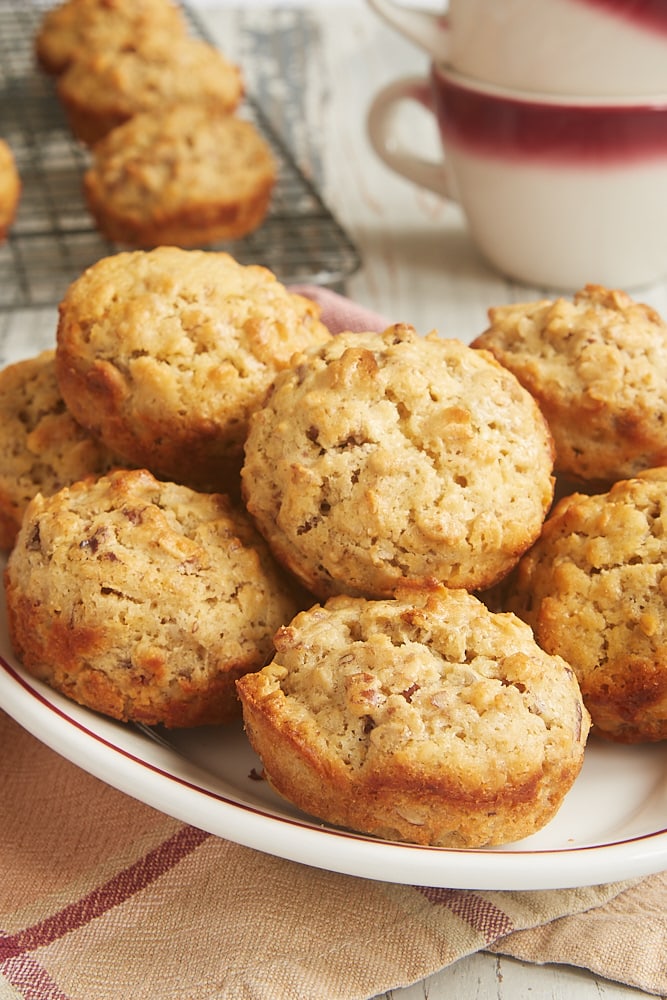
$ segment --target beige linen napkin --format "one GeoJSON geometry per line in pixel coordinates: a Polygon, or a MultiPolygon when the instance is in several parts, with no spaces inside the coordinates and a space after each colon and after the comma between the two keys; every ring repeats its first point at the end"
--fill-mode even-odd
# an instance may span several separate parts
{"type": "MultiPolygon", "coordinates": [[[[389,989],[408,985],[475,951],[491,948],[535,962],[567,962],[658,994],[667,993],[666,936],[667,882],[665,876],[574,890],[525,892],[473,891],[424,888],[361,879],[307,867],[247,849],[170,818],[106,785],[54,753],[0,710],[0,996],[24,1000],[365,1000],[389,989]]],[[[386,321],[328,291],[307,289],[323,306],[332,329],[378,329],[386,321]]]]}
{"type": "Polygon", "coordinates": [[[492,946],[535,962],[556,961],[578,965],[656,993],[667,992],[665,908],[667,889],[664,876],[575,890],[528,892],[485,892],[422,888],[360,879],[303,866],[241,847],[168,817],[106,785],[57,755],[0,712],[2,822],[0,826],[0,995],[25,1000],[331,1000],[360,1000],[416,981],[470,953],[492,946]]]}

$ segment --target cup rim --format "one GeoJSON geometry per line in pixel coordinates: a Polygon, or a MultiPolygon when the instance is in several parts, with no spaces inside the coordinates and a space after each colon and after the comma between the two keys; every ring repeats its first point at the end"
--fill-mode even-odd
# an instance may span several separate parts
{"type": "Polygon", "coordinates": [[[431,75],[450,83],[459,89],[476,95],[485,96],[508,102],[530,105],[545,105],[557,108],[573,108],[579,110],[626,110],[667,111],[667,91],[654,94],[625,96],[621,95],[604,95],[564,94],[556,92],[532,91],[506,87],[463,74],[445,62],[434,60],[431,64],[431,75]]]}

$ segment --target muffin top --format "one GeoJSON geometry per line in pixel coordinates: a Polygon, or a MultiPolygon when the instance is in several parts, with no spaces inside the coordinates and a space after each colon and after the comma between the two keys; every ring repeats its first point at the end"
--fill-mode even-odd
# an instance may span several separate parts
{"type": "Polygon", "coordinates": [[[588,495],[574,493],[559,502],[545,523],[541,537],[519,563],[508,584],[505,605],[529,623],[542,647],[565,658],[576,672],[597,732],[624,743],[667,739],[667,531],[667,467],[646,470],[632,479],[616,482],[608,493],[588,495]]]}
{"type": "Polygon", "coordinates": [[[84,705],[121,719],[173,725],[196,725],[226,721],[240,713],[233,681],[246,670],[259,669],[273,649],[272,634],[303,606],[276,566],[246,512],[223,495],[199,493],[177,484],[160,482],[146,470],[120,470],[101,477],[90,477],[47,497],[37,495],[30,503],[6,569],[6,585],[10,638],[26,669],[84,705]]]}
{"type": "Polygon", "coordinates": [[[200,230],[208,225],[226,225],[230,230],[243,223],[243,206],[273,187],[277,166],[269,145],[251,122],[213,107],[187,102],[138,114],[114,129],[95,146],[91,166],[84,176],[84,190],[95,211],[104,217],[120,219],[129,234],[150,232],[152,226],[159,232],[173,220],[180,221],[182,230],[180,246],[192,229],[192,242],[201,242],[200,230]]]}
{"type": "Polygon", "coordinates": [[[408,749],[414,755],[412,763],[438,767],[443,761],[463,787],[469,782],[492,793],[506,785],[508,772],[519,785],[543,768],[545,755],[571,752],[572,746],[585,741],[587,726],[576,679],[566,663],[537,647],[529,628],[513,614],[493,614],[475,597],[464,590],[438,589],[420,594],[399,591],[396,600],[367,600],[342,596],[331,598],[326,605],[301,612],[292,623],[281,628],[275,637],[276,657],[264,671],[277,679],[296,716],[311,719],[332,753],[340,755],[351,770],[372,767],[373,759],[395,756],[408,749]]]}
{"type": "Polygon", "coordinates": [[[240,68],[225,57],[216,47],[205,41],[191,36],[160,35],[154,37],[139,50],[135,48],[90,51],[74,60],[57,81],[58,93],[65,102],[90,110],[101,116],[108,114],[119,118],[128,118],[141,111],[188,100],[203,103],[210,102],[216,107],[231,111],[236,108],[243,94],[244,86],[240,68]]]}
{"type": "Polygon", "coordinates": [[[94,51],[115,51],[125,49],[142,49],[155,43],[155,39],[161,37],[165,44],[169,37],[186,36],[187,24],[181,8],[170,0],[66,0],[44,13],[35,37],[35,51],[40,65],[46,71],[55,74],[62,73],[73,61],[94,51]]]}
{"type": "Polygon", "coordinates": [[[35,356],[7,366],[0,371],[0,548],[10,549],[28,503],[39,492],[48,496],[62,487],[88,475],[108,471],[117,461],[109,450],[77,423],[66,408],[57,383],[53,350],[46,350],[35,356]]]}
{"type": "Polygon", "coordinates": [[[301,613],[276,633],[276,654],[271,664],[237,681],[246,730],[263,763],[267,778],[283,796],[319,818],[381,837],[448,847],[477,847],[514,841],[534,832],[551,819],[581,768],[590,723],[575,676],[567,663],[539,649],[529,628],[513,615],[491,613],[477,598],[465,591],[437,587],[430,591],[398,592],[394,600],[375,600],[338,596],[301,613]]]}
{"type": "Polygon", "coordinates": [[[538,534],[553,494],[551,437],[535,401],[514,376],[490,357],[455,340],[419,336],[411,326],[398,324],[381,333],[341,333],[321,347],[293,358],[291,367],[278,375],[263,407],[252,416],[241,479],[246,503],[276,555],[320,598],[343,592],[365,596],[387,596],[405,582],[417,587],[434,580],[469,589],[489,584],[509,569],[538,534]]]}
{"type": "Polygon", "coordinates": [[[127,461],[168,477],[205,488],[215,487],[217,462],[240,457],[249,415],[260,404],[276,372],[287,366],[294,351],[332,338],[319,319],[320,309],[313,301],[289,292],[267,268],[240,265],[229,254],[164,247],[153,250],[125,252],[99,260],[70,285],[60,305],[55,365],[61,390],[70,411],[127,461]]]}
{"type": "Polygon", "coordinates": [[[631,299],[626,293],[590,284],[576,294],[572,301],[562,298],[497,307],[489,310],[490,326],[471,346],[487,349],[520,380],[539,401],[554,436],[556,451],[555,470],[582,480],[612,481],[633,476],[637,471],[667,462],[667,423],[662,419],[667,406],[667,325],[656,311],[631,299]]]}

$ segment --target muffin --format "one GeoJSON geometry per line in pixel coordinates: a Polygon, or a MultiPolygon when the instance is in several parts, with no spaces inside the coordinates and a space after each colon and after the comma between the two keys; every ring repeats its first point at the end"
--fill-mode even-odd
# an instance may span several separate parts
{"type": "Polygon", "coordinates": [[[235,111],[242,97],[244,88],[240,68],[226,59],[216,47],[202,40],[187,36],[179,36],[163,41],[160,36],[139,51],[131,49],[92,51],[78,58],[57,78],[57,92],[73,134],[85,144],[92,146],[111,130],[141,112],[189,101],[225,112],[235,111]]]}
{"type": "Polygon", "coordinates": [[[398,594],[396,599],[373,601],[341,595],[300,614],[276,635],[276,654],[270,665],[237,681],[247,734],[274,789],[302,810],[326,822],[382,838],[450,848],[475,848],[518,840],[537,831],[553,817],[581,769],[589,722],[573,672],[559,657],[548,655],[536,645],[529,628],[511,614],[493,615],[469,592],[443,589],[398,594]]]}
{"type": "Polygon", "coordinates": [[[588,284],[571,301],[561,298],[499,307],[489,310],[490,326],[471,346],[490,350],[538,400],[555,439],[555,470],[576,481],[609,484],[616,480],[632,477],[642,469],[667,463],[667,422],[663,419],[667,403],[667,323],[650,307],[633,301],[626,293],[588,284]]]}
{"type": "Polygon", "coordinates": [[[511,578],[505,604],[532,626],[538,643],[550,653],[561,655],[575,670],[596,734],[621,743],[652,742],[667,739],[667,510],[667,467],[644,471],[634,478],[615,483],[607,494],[584,495],[577,492],[559,502],[545,524],[541,538],[523,558],[511,578]]]}
{"type": "Polygon", "coordinates": [[[12,547],[28,503],[38,492],[47,496],[88,475],[102,474],[118,463],[109,450],[79,425],[67,410],[58,387],[53,350],[46,350],[38,355],[7,366],[0,371],[0,549],[8,550],[12,547]]]}
{"type": "Polygon", "coordinates": [[[13,153],[8,143],[0,138],[0,242],[6,240],[9,230],[15,219],[20,199],[22,184],[13,153]]]}
{"type": "Polygon", "coordinates": [[[320,347],[294,357],[291,367],[278,374],[263,406],[251,418],[242,473],[242,493],[247,506],[277,558],[321,599],[340,593],[369,597],[391,596],[400,586],[418,588],[438,582],[471,590],[492,584],[509,570],[538,535],[553,495],[551,436],[536,403],[515,377],[488,355],[434,334],[422,339],[409,324],[397,324],[380,333],[341,333],[320,347]]]}
{"type": "Polygon", "coordinates": [[[257,228],[265,218],[276,178],[276,162],[267,143],[252,123],[214,108],[188,103],[141,113],[111,131],[94,149],[92,164],[84,176],[84,198],[98,227],[108,239],[132,247],[155,247],[163,244],[190,247],[243,237],[257,228]]]}
{"type": "Polygon", "coordinates": [[[199,494],[184,487],[158,481],[145,470],[122,471],[72,484],[48,498],[38,495],[31,501],[7,565],[5,580],[10,640],[25,670],[80,704],[120,720],[177,727],[224,723],[241,714],[234,681],[247,670],[258,670],[272,653],[272,635],[302,606],[281,577],[245,512],[235,508],[224,495],[199,494]]]}
{"type": "Polygon", "coordinates": [[[72,415],[129,464],[149,468],[155,475],[210,492],[237,490],[249,414],[260,405],[275,373],[288,366],[294,351],[333,339],[319,319],[320,308],[306,298],[290,293],[267,268],[241,265],[228,254],[162,246],[150,251],[129,251],[100,259],[70,285],[59,307],[56,353],[56,369],[60,390],[72,415]]]}
{"type": "Polygon", "coordinates": [[[57,75],[65,71],[73,61],[92,52],[111,51],[126,49],[141,50],[144,46],[154,44],[155,38],[162,38],[164,43],[171,38],[187,35],[187,23],[179,6],[169,0],[66,0],[44,13],[35,36],[35,53],[39,66],[49,74],[57,75]]]}

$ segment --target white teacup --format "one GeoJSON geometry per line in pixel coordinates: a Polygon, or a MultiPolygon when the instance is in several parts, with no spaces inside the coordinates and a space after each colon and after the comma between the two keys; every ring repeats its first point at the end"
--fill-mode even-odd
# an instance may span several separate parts
{"type": "Polygon", "coordinates": [[[460,73],[499,86],[538,92],[603,96],[631,96],[667,92],[667,4],[646,0],[450,0],[442,14],[403,5],[397,0],[367,0],[372,8],[390,25],[424,49],[436,63],[447,63],[460,73]]]}
{"type": "Polygon", "coordinates": [[[460,204],[473,240],[490,263],[502,273],[527,285],[568,290],[592,282],[626,289],[648,284],[667,274],[667,95],[638,101],[598,100],[528,95],[483,85],[434,63],[430,77],[401,79],[384,88],[373,100],[367,122],[369,138],[378,156],[399,175],[460,204]],[[414,150],[414,137],[405,134],[400,108],[415,101],[436,115],[444,155],[433,162],[414,150]]]}

